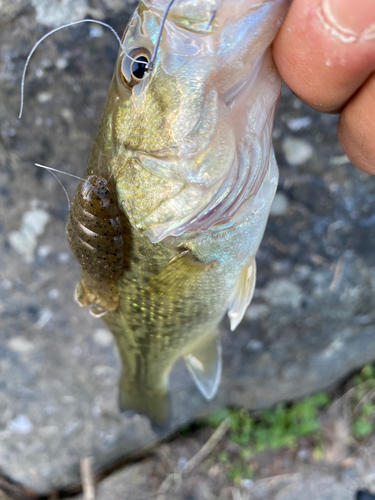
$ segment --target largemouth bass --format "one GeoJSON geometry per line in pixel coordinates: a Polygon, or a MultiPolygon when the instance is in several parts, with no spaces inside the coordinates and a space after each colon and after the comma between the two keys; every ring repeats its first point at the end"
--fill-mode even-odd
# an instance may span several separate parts
{"type": "Polygon", "coordinates": [[[281,82],[272,60],[270,47],[289,5],[288,0],[252,0],[142,0],[125,31],[100,125],[87,166],[86,177],[78,187],[69,216],[68,233],[71,247],[83,270],[76,297],[82,306],[90,306],[94,314],[102,317],[117,341],[123,369],[120,384],[120,408],[146,414],[157,424],[168,421],[168,376],[176,360],[182,356],[197,386],[205,398],[210,399],[216,394],[221,376],[221,347],[217,326],[228,312],[232,331],[239,324],[252,298],[256,275],[255,256],[261,240],[277,185],[278,171],[272,146],[272,128],[281,82]]]}

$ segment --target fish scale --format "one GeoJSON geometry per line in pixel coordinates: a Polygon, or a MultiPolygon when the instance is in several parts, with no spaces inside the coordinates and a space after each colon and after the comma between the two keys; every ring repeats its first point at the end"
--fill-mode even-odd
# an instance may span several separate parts
{"type": "Polygon", "coordinates": [[[118,310],[105,316],[104,321],[115,336],[120,347],[119,351],[124,369],[122,380],[126,380],[122,385],[121,393],[126,393],[127,399],[121,403],[124,409],[129,409],[129,399],[131,395],[131,406],[136,409],[146,407],[146,411],[154,416],[154,420],[159,421],[165,418],[167,396],[163,382],[175,361],[182,355],[190,351],[200,338],[205,336],[208,328],[215,330],[219,321],[224,314],[230,284],[225,276],[226,266],[214,265],[202,274],[198,271],[193,279],[186,276],[184,257],[168,264],[177,252],[166,247],[163,243],[153,244],[138,232],[133,231],[133,254],[140,264],[133,264],[119,286],[120,304],[118,310]],[[173,274],[172,281],[160,279],[169,265],[173,274]],[[157,249],[159,256],[158,260],[159,266],[155,269],[155,253],[157,249]],[[149,311],[158,311],[152,319],[149,311]],[[193,287],[195,296],[192,300],[191,291],[193,287]],[[226,286],[219,286],[219,294],[217,289],[221,282],[226,286]],[[153,266],[149,263],[153,256],[153,266]],[[156,384],[159,379],[161,387],[156,384]],[[130,332],[125,337],[124,332],[130,332]],[[155,399],[160,403],[155,405],[155,399]],[[156,409],[161,405],[161,411],[156,409]]]}

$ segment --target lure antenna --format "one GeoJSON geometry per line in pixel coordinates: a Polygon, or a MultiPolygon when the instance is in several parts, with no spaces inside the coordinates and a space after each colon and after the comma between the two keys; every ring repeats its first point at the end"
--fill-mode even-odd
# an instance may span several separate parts
{"type": "Polygon", "coordinates": [[[160,28],[157,40],[150,60],[147,66],[149,72],[152,72],[161,40],[162,36],[163,29],[170,9],[175,1],[176,0],[170,0],[165,10],[161,21],[160,28]]]}
{"type": "Polygon", "coordinates": [[[56,172],[70,177],[75,178],[81,181],[85,180],[83,178],[73,174],[59,170],[54,168],[36,163],[34,165],[36,166],[47,170],[56,172]]]}
{"type": "Polygon", "coordinates": [[[36,163],[33,164],[37,167],[39,167],[45,169],[55,178],[62,188],[64,192],[67,199],[68,204],[68,208],[70,209],[71,203],[70,198],[67,191],[65,187],[61,181],[54,172],[60,173],[77,179],[82,181],[85,180],[80,177],[70,173],[66,172],[47,166],[36,163]]]}
{"type": "Polygon", "coordinates": [[[80,178],[71,174],[46,166],[35,163],[34,165],[38,167],[46,169],[57,181],[59,183],[63,190],[67,199],[68,204],[68,208],[70,209],[71,203],[70,198],[67,191],[65,187],[61,181],[53,171],[57,172],[74,177],[81,179],[80,178]]]}
{"type": "Polygon", "coordinates": [[[120,48],[122,48],[121,40],[115,29],[106,23],[97,20],[89,19],[83,19],[85,20],[80,20],[69,23],[56,28],[46,34],[40,39],[35,44],[31,50],[27,58],[23,71],[21,83],[21,98],[20,109],[18,118],[20,119],[22,116],[24,104],[24,89],[26,73],[30,60],[37,47],[49,36],[54,33],[62,29],[81,23],[90,22],[98,24],[110,29],[115,36],[119,44],[120,48]]]}

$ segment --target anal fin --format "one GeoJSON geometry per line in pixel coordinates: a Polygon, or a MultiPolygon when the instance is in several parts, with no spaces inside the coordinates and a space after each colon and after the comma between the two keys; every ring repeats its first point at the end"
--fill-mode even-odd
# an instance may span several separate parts
{"type": "Polygon", "coordinates": [[[233,296],[228,308],[228,318],[229,316],[231,330],[234,331],[241,321],[252,299],[255,287],[256,279],[256,264],[255,257],[253,257],[241,273],[237,283],[233,292],[233,296]]]}
{"type": "Polygon", "coordinates": [[[191,375],[197,387],[206,400],[211,400],[216,394],[221,380],[222,364],[222,351],[220,338],[216,332],[214,334],[204,338],[198,346],[188,354],[183,357],[187,368],[191,375]]]}

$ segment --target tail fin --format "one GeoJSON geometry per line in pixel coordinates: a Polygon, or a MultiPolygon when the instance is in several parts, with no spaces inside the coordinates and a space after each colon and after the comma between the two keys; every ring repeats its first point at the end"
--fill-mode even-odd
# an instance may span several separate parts
{"type": "Polygon", "coordinates": [[[142,387],[135,387],[129,388],[129,382],[124,373],[121,377],[120,384],[119,405],[122,412],[130,411],[145,415],[151,419],[152,423],[162,427],[169,422],[170,415],[169,404],[169,397],[166,388],[154,388],[150,389],[142,387]]]}

